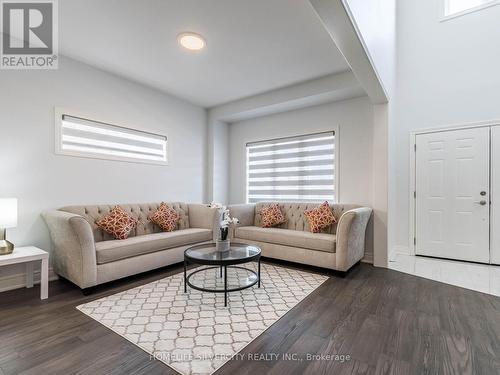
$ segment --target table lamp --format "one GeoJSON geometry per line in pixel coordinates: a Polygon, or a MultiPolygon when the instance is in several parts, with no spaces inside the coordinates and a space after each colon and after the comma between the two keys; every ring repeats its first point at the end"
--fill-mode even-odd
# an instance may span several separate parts
{"type": "Polygon", "coordinates": [[[14,249],[14,245],[10,242],[6,240],[6,228],[12,228],[17,226],[17,198],[0,198],[0,255],[6,255],[12,253],[14,249]]]}

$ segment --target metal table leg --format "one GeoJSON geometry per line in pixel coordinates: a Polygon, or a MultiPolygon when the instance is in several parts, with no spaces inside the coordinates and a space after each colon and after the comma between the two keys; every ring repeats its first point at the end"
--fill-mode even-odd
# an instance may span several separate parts
{"type": "Polygon", "coordinates": [[[258,288],[262,287],[261,286],[261,263],[260,258],[259,256],[258,263],[258,288]]]}
{"type": "Polygon", "coordinates": [[[227,266],[224,266],[224,305],[226,308],[227,304],[227,266]]]}
{"type": "Polygon", "coordinates": [[[184,292],[187,293],[187,261],[188,260],[184,259],[184,292]]]}

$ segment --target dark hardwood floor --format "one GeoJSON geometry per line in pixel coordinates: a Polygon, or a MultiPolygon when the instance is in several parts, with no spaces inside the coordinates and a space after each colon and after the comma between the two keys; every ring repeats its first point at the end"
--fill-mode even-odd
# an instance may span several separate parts
{"type": "MultiPolygon", "coordinates": [[[[220,369],[216,374],[287,374],[479,374],[500,374],[500,298],[393,271],[360,264],[343,278],[333,276],[305,300],[244,349],[246,360],[232,360],[220,369]],[[330,360],[308,360],[307,353],[349,355],[350,359],[343,362],[330,360]],[[280,359],[267,361],[248,358],[248,354],[276,353],[280,359]],[[289,360],[282,359],[285,354],[292,356],[289,360]]],[[[49,300],[39,301],[39,287],[0,293],[0,375],[25,374],[45,375],[72,374],[176,374],[173,370],[158,361],[150,360],[148,354],[77,310],[77,305],[179,272],[182,267],[174,266],[99,287],[91,296],[83,296],[81,291],[65,280],[50,282],[49,300]]]]}

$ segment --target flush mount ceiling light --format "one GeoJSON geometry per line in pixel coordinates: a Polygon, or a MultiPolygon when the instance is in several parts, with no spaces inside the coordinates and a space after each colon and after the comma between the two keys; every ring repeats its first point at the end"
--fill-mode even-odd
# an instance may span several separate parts
{"type": "Polygon", "coordinates": [[[194,33],[190,32],[186,32],[178,35],[178,41],[180,45],[189,50],[196,51],[202,50],[206,45],[206,43],[204,39],[201,35],[194,33]]]}

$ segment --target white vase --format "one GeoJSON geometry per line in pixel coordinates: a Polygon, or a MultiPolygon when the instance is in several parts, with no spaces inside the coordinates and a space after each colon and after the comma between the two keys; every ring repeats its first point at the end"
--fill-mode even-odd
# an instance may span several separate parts
{"type": "Polygon", "coordinates": [[[223,240],[217,239],[216,242],[216,250],[220,252],[225,252],[230,250],[230,241],[229,239],[223,240]]]}

